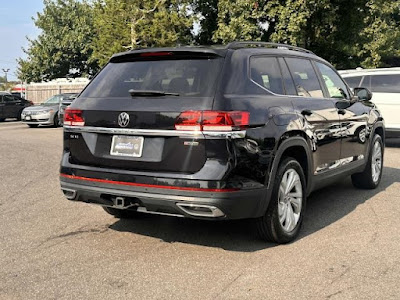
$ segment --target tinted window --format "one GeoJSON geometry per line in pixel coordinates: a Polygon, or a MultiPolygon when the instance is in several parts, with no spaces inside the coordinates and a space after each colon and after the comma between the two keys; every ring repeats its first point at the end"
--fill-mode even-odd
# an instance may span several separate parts
{"type": "Polygon", "coordinates": [[[310,61],[306,59],[292,58],[285,58],[293,78],[299,96],[310,97],[323,98],[323,93],[316,74],[310,61]]]}
{"type": "Polygon", "coordinates": [[[61,95],[56,95],[54,96],[53,96],[43,103],[42,105],[49,106],[57,104],[61,101],[62,97],[61,95]]]}
{"type": "Polygon", "coordinates": [[[351,88],[358,87],[360,86],[360,81],[361,83],[362,76],[357,76],[353,77],[349,77],[343,78],[346,82],[351,88]]]}
{"type": "Polygon", "coordinates": [[[316,62],[316,64],[321,73],[323,79],[327,88],[330,97],[333,98],[341,98],[349,99],[349,94],[347,88],[345,84],[338,74],[330,67],[322,63],[316,62]]]}
{"type": "Polygon", "coordinates": [[[286,63],[283,58],[278,58],[278,60],[280,64],[283,78],[285,90],[287,95],[297,95],[297,93],[292,77],[286,64],[286,63]]]}
{"type": "Polygon", "coordinates": [[[223,59],[189,59],[167,60],[145,61],[129,61],[110,63],[102,70],[82,93],[82,97],[110,98],[115,97],[131,97],[129,93],[129,89],[142,90],[160,91],[164,92],[177,93],[181,96],[190,97],[212,96],[215,91],[215,86],[221,67],[223,59]]]}
{"type": "Polygon", "coordinates": [[[258,84],[263,87],[274,93],[279,94],[284,94],[281,72],[278,63],[277,59],[274,57],[252,57],[250,63],[250,69],[251,67],[250,75],[251,79],[258,84]]]}
{"type": "Polygon", "coordinates": [[[4,95],[3,97],[3,101],[8,102],[14,102],[15,100],[13,96],[11,95],[4,95]]]}
{"type": "Polygon", "coordinates": [[[371,78],[371,91],[373,92],[394,93],[400,93],[400,75],[394,75],[396,74],[392,75],[372,75],[371,78]]]}

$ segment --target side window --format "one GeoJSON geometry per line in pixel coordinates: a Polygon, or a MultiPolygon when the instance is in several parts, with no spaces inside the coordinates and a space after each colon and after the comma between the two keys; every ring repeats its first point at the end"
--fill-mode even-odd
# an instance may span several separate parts
{"type": "Polygon", "coordinates": [[[15,100],[13,96],[9,95],[4,95],[3,97],[3,101],[6,102],[14,102],[15,100]]]}
{"type": "Polygon", "coordinates": [[[371,90],[372,92],[393,93],[400,93],[400,75],[394,74],[390,75],[372,75],[371,78],[371,90]]]}
{"type": "Polygon", "coordinates": [[[285,58],[287,63],[293,79],[299,96],[320,98],[324,97],[318,78],[313,67],[309,59],[291,58],[285,58]]]}
{"type": "Polygon", "coordinates": [[[286,63],[283,58],[278,58],[278,60],[280,64],[281,67],[284,84],[284,85],[286,92],[287,95],[297,95],[297,93],[293,80],[286,63]]]}
{"type": "Polygon", "coordinates": [[[349,93],[345,84],[338,74],[330,67],[322,63],[318,62],[316,62],[317,67],[321,73],[323,79],[327,88],[330,98],[349,99],[349,93]]]}
{"type": "Polygon", "coordinates": [[[250,60],[250,76],[253,81],[263,87],[274,93],[279,94],[284,94],[281,71],[277,59],[274,57],[252,57],[250,60]]]}
{"type": "Polygon", "coordinates": [[[351,88],[358,87],[359,87],[361,82],[362,76],[356,76],[354,77],[349,77],[343,78],[346,82],[351,88]]]}

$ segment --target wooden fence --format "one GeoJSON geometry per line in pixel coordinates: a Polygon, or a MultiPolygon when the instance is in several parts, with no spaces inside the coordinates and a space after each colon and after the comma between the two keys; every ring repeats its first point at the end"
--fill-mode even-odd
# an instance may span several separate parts
{"type": "Polygon", "coordinates": [[[77,93],[81,92],[86,85],[86,83],[72,84],[65,83],[67,84],[59,83],[61,84],[38,85],[27,85],[25,88],[25,98],[32,101],[36,104],[42,103],[54,95],[64,93],[77,93]]]}

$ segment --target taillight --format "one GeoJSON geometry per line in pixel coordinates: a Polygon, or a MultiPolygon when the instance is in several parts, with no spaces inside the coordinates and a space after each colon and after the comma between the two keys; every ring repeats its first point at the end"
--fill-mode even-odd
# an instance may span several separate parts
{"type": "Polygon", "coordinates": [[[175,129],[178,130],[203,131],[228,131],[239,130],[245,128],[249,125],[249,112],[243,111],[185,111],[180,114],[175,123],[175,129]]]}
{"type": "Polygon", "coordinates": [[[143,57],[149,57],[166,56],[170,56],[174,54],[171,52],[144,52],[146,53],[141,53],[140,56],[143,57]]]}
{"type": "Polygon", "coordinates": [[[71,109],[68,107],[67,107],[64,113],[64,125],[75,126],[84,126],[85,122],[82,116],[82,110],[72,109],[71,109]]]}

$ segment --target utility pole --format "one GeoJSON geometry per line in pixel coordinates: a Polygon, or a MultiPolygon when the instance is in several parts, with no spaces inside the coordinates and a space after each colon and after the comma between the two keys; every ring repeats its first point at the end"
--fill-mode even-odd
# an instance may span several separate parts
{"type": "Polygon", "coordinates": [[[5,69],[3,68],[2,70],[5,74],[5,83],[7,83],[7,73],[11,70],[9,69],[5,69]]]}

